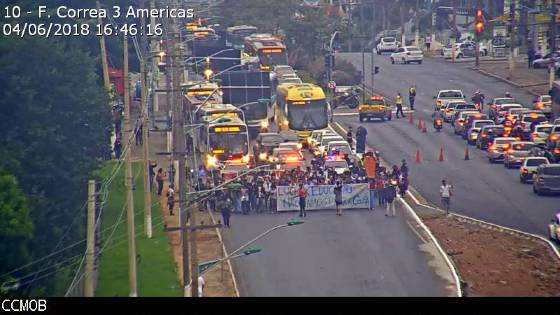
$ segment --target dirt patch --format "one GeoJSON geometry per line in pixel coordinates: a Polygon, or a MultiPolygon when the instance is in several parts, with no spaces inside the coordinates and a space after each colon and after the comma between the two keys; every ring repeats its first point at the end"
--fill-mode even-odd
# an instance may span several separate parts
{"type": "Polygon", "coordinates": [[[539,242],[517,235],[479,225],[453,217],[447,217],[440,215],[428,215],[424,214],[422,219],[432,232],[457,267],[461,278],[466,284],[464,291],[466,296],[560,296],[560,262],[550,248],[543,242],[539,242]]]}

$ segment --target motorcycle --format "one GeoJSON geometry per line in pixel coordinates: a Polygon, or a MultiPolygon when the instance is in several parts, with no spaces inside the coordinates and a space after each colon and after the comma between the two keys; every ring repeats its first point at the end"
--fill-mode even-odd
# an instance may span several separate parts
{"type": "Polygon", "coordinates": [[[439,132],[440,132],[443,127],[443,120],[440,118],[438,118],[434,120],[434,127],[438,133],[439,132]]]}

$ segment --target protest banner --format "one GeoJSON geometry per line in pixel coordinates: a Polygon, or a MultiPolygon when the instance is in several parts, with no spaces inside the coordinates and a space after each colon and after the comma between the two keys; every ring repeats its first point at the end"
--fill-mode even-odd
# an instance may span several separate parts
{"type": "MultiPolygon", "coordinates": [[[[336,209],[334,191],[334,185],[317,185],[313,186],[305,186],[308,191],[308,196],[306,199],[306,210],[321,210],[336,209]]],[[[365,209],[369,208],[369,189],[368,184],[349,184],[343,185],[342,194],[343,202],[342,209],[365,209]]],[[[297,188],[288,186],[277,186],[277,211],[281,212],[286,211],[299,211],[299,199],[296,194],[297,188]]]]}

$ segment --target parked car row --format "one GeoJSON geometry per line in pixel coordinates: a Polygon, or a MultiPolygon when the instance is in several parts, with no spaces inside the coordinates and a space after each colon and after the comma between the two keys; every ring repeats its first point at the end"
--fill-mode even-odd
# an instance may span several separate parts
{"type": "MultiPolygon", "coordinates": [[[[526,108],[512,98],[495,98],[489,103],[488,111],[484,113],[477,109],[474,104],[469,104],[464,98],[462,91],[456,90],[444,90],[437,92],[435,109],[441,111],[445,121],[450,123],[454,130],[454,134],[460,135],[467,143],[487,152],[487,158],[490,163],[503,163],[505,168],[519,168],[519,179],[521,183],[532,183],[534,192],[540,195],[546,193],[560,193],[560,123],[559,119],[552,121],[542,110],[526,108]]],[[[537,101],[542,103],[542,98],[537,101]]]]}

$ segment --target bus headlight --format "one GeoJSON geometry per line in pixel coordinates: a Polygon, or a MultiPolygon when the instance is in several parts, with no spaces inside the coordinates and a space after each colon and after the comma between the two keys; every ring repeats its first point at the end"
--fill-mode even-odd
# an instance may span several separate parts
{"type": "Polygon", "coordinates": [[[287,127],[289,126],[289,123],[286,119],[284,122],[283,120],[283,125],[287,127]]]}
{"type": "Polygon", "coordinates": [[[259,156],[259,160],[264,161],[266,161],[268,157],[268,154],[263,152],[264,153],[260,153],[259,156]]]}
{"type": "Polygon", "coordinates": [[[298,149],[302,149],[303,146],[302,143],[297,143],[297,147],[298,149]]]}
{"type": "Polygon", "coordinates": [[[261,129],[265,129],[269,127],[269,124],[267,120],[262,120],[264,121],[261,121],[260,125],[261,129]]]}
{"type": "Polygon", "coordinates": [[[247,163],[249,163],[250,159],[249,155],[244,155],[241,160],[242,162],[246,164],[247,163]]]}
{"type": "Polygon", "coordinates": [[[218,160],[215,156],[211,155],[208,155],[207,158],[207,163],[209,167],[213,168],[217,167],[218,161],[218,160]]]}

